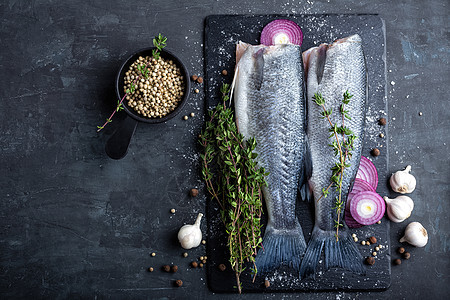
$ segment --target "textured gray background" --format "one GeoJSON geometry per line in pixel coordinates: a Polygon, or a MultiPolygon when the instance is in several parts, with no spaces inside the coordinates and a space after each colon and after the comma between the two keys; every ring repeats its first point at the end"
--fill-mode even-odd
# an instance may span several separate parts
{"type": "MultiPolygon", "coordinates": [[[[235,295],[215,295],[207,290],[205,270],[190,270],[174,237],[180,225],[194,220],[197,211],[204,211],[205,197],[190,198],[186,192],[193,186],[200,186],[196,137],[203,123],[203,91],[192,95],[182,115],[195,111],[197,116],[184,122],[180,117],[165,124],[155,125],[139,124],[128,154],[122,161],[111,161],[104,153],[104,143],[119,123],[120,116],[98,135],[96,129],[114,108],[114,76],[122,60],[135,50],[150,45],[152,37],[160,31],[168,36],[170,49],[177,53],[192,73],[203,73],[203,18],[209,14],[326,13],[379,13],[386,23],[387,45],[389,144],[389,170],[393,172],[410,164],[418,180],[416,191],[412,195],[416,205],[410,220],[420,221],[429,230],[430,240],[426,248],[412,249],[412,260],[392,269],[392,286],[387,292],[356,293],[256,294],[244,296],[253,299],[268,298],[345,299],[350,298],[408,299],[423,298],[444,299],[449,292],[449,172],[450,117],[448,112],[449,48],[449,7],[447,1],[312,1],[211,1],[104,1],[3,1],[0,5],[1,24],[0,29],[0,88],[2,99],[0,104],[0,295],[4,298],[34,297],[39,298],[231,298],[235,295]],[[176,275],[144,271],[149,266],[159,267],[171,263],[179,264],[180,270],[176,275]],[[179,278],[186,282],[183,288],[173,288],[172,281],[179,278]],[[175,216],[168,213],[171,208],[177,208],[175,216]],[[150,257],[149,252],[157,252],[157,257],[150,257]]],[[[391,244],[395,247],[405,225],[401,223],[391,226],[391,244]]],[[[204,254],[205,249],[201,247],[189,252],[190,258],[204,254]]]]}

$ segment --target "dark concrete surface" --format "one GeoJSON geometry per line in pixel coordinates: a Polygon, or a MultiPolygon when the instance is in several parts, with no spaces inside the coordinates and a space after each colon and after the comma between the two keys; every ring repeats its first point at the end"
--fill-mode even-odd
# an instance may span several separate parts
{"type": "Polygon", "coordinates": [[[252,294],[243,296],[248,299],[301,297],[305,299],[447,299],[449,291],[449,168],[450,116],[449,107],[449,5],[447,1],[2,1],[0,5],[0,298],[228,299],[237,295],[212,294],[207,288],[205,270],[188,268],[189,260],[204,254],[204,245],[189,252],[189,259],[181,256],[183,250],[177,246],[176,232],[186,222],[193,222],[197,212],[204,212],[206,196],[188,197],[190,187],[202,187],[198,173],[198,149],[195,141],[203,123],[203,93],[193,94],[181,114],[197,113],[186,122],[179,117],[161,125],[139,124],[127,157],[115,162],[104,154],[104,143],[124,117],[120,115],[101,133],[95,131],[115,106],[114,76],[123,59],[136,50],[150,45],[155,34],[162,32],[168,37],[169,46],[187,65],[191,73],[203,74],[203,18],[211,14],[379,13],[386,23],[388,85],[389,170],[392,172],[411,164],[418,181],[416,191],[410,195],[416,202],[411,218],[404,223],[391,225],[391,244],[395,250],[397,242],[409,220],[421,222],[429,230],[430,240],[426,247],[414,249],[408,246],[413,258],[392,268],[391,288],[384,292],[338,293],[252,294]],[[163,264],[178,264],[178,274],[163,273],[159,269],[163,264]],[[183,288],[174,288],[173,280],[183,279],[183,288]],[[152,265],[156,272],[145,272],[152,265]],[[175,214],[169,212],[172,207],[177,210],[175,214]]]}

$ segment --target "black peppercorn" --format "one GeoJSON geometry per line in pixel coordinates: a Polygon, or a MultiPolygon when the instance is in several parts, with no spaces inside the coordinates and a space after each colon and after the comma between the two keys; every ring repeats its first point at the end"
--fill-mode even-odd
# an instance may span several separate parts
{"type": "Polygon", "coordinates": [[[380,150],[376,148],[375,148],[371,150],[371,155],[376,157],[377,156],[381,155],[380,154],[380,150]]]}
{"type": "Polygon", "coordinates": [[[190,194],[193,198],[194,197],[198,196],[199,192],[198,189],[193,188],[193,189],[190,190],[190,194]]]}
{"type": "Polygon", "coordinates": [[[372,257],[367,257],[365,261],[366,263],[366,264],[370,265],[374,265],[375,263],[375,259],[372,257]]]}
{"type": "Polygon", "coordinates": [[[220,271],[225,271],[226,270],[226,266],[224,264],[220,264],[218,267],[220,271]]]}

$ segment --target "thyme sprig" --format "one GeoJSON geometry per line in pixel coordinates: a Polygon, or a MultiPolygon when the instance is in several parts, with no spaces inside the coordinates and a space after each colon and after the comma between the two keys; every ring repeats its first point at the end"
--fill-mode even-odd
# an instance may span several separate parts
{"type": "Polygon", "coordinates": [[[165,37],[159,33],[153,40],[153,44],[156,49],[153,49],[152,52],[153,58],[158,59],[160,58],[160,52],[166,45],[167,37],[165,37]]]}
{"type": "Polygon", "coordinates": [[[229,261],[235,273],[238,292],[241,293],[242,288],[240,280],[240,276],[245,269],[248,262],[253,264],[252,269],[255,277],[257,272],[255,261],[255,255],[262,242],[261,234],[262,196],[261,187],[267,184],[264,177],[268,175],[263,168],[258,168],[255,159],[258,155],[253,152],[256,146],[256,139],[250,138],[244,142],[244,137],[238,131],[234,118],[234,111],[225,104],[229,99],[230,87],[227,83],[220,88],[222,101],[216,108],[209,111],[209,119],[200,137],[200,142],[203,148],[201,156],[202,164],[202,175],[208,191],[220,206],[220,216],[225,226],[228,237],[227,244],[230,256],[229,261]]]}
{"type": "Polygon", "coordinates": [[[336,196],[334,206],[331,208],[336,211],[337,217],[334,221],[334,226],[336,230],[335,236],[337,241],[339,241],[339,228],[343,226],[340,219],[341,213],[344,208],[344,201],[342,198],[342,185],[345,169],[351,166],[347,161],[351,159],[354,142],[357,137],[345,124],[346,119],[351,120],[349,113],[345,108],[345,107],[353,96],[346,90],[343,95],[342,103],[339,108],[339,112],[341,115],[341,126],[331,121],[332,109],[327,109],[325,106],[326,101],[320,93],[315,93],[313,97],[313,101],[322,108],[322,118],[326,118],[330,126],[329,130],[330,134],[329,138],[334,137],[334,139],[329,146],[333,149],[334,155],[339,157],[339,161],[332,167],[331,166],[332,174],[330,180],[331,182],[327,188],[322,188],[322,194],[317,201],[318,201],[323,197],[327,197],[329,193],[329,188],[334,187],[339,195],[336,196]]]}
{"type": "MultiPolygon", "coordinates": [[[[142,78],[148,79],[150,71],[151,62],[149,61],[144,65],[138,64],[137,68],[140,73],[134,80],[131,84],[130,88],[125,91],[125,94],[117,104],[116,108],[106,120],[104,124],[100,126],[97,126],[97,132],[101,131],[107,124],[112,122],[112,119],[116,112],[118,112],[124,109],[123,102],[127,97],[135,92],[137,82],[142,78]]],[[[152,54],[154,59],[158,60],[160,57],[160,52],[166,45],[167,38],[159,33],[153,40],[153,45],[157,48],[152,50],[152,54]]]]}

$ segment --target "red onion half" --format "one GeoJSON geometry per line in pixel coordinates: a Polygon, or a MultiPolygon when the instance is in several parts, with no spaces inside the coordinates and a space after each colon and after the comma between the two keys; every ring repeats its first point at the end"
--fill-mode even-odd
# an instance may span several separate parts
{"type": "Polygon", "coordinates": [[[369,191],[364,191],[355,195],[352,199],[350,203],[350,213],[354,220],[360,224],[365,225],[371,225],[379,221],[383,216],[385,212],[385,203],[382,197],[375,192],[369,191]]]}
{"type": "Polygon", "coordinates": [[[301,46],[303,39],[303,34],[300,27],[294,22],[289,20],[283,19],[278,19],[271,22],[264,27],[261,33],[260,39],[260,43],[264,45],[269,46],[277,44],[284,44],[288,43],[295,44],[301,46]]]}
{"type": "Polygon", "coordinates": [[[378,182],[378,174],[376,168],[372,162],[367,158],[363,156],[361,156],[359,168],[357,172],[356,178],[362,179],[363,180],[367,182],[375,189],[377,188],[378,182]]]}

